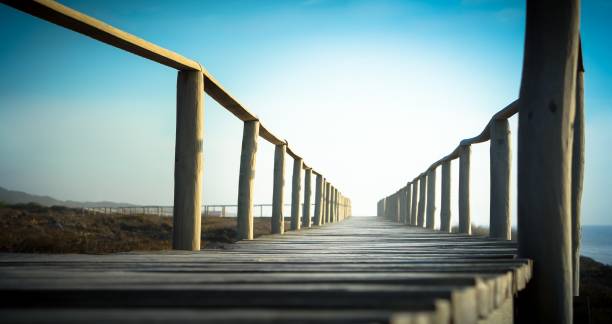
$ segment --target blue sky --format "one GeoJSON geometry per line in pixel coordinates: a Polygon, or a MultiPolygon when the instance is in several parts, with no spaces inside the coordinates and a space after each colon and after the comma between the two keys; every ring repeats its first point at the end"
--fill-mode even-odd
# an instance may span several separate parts
{"type": "MultiPolygon", "coordinates": [[[[377,199],[405,184],[432,162],[451,151],[460,140],[479,133],[492,114],[517,98],[520,81],[525,17],[523,1],[481,0],[415,2],[383,0],[223,1],[70,1],[60,2],[200,62],[276,134],[287,139],[305,161],[328,176],[353,202],[356,215],[373,215],[377,199]]],[[[148,204],[172,204],[176,71],[0,5],[0,158],[0,187],[74,200],[109,200],[148,204]]],[[[607,130],[612,123],[612,65],[610,40],[612,2],[600,0],[584,1],[582,5],[582,35],[586,73],[587,144],[583,220],[590,224],[611,224],[609,195],[612,134],[607,130]]],[[[206,101],[204,203],[235,204],[242,124],[208,97],[206,101]]],[[[472,197],[474,220],[480,224],[488,223],[488,143],[473,146],[472,197]]],[[[271,202],[273,146],[261,140],[258,155],[255,196],[258,203],[271,202]]],[[[453,163],[453,199],[456,203],[457,163],[453,163]]],[[[516,117],[511,120],[516,144],[516,117]]],[[[291,159],[285,167],[290,174],[291,159]]]]}

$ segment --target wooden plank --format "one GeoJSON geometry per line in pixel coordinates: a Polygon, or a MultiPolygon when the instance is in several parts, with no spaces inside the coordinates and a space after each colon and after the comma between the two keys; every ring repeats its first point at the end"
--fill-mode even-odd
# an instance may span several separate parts
{"type": "Polygon", "coordinates": [[[0,254],[0,298],[11,296],[11,301],[5,308],[14,316],[24,315],[9,308],[24,305],[46,307],[57,306],[59,310],[86,307],[109,309],[120,307],[128,313],[142,307],[157,306],[172,309],[179,307],[197,307],[201,311],[215,312],[221,308],[239,309],[247,315],[272,309],[272,314],[291,314],[286,318],[296,322],[309,318],[302,313],[308,309],[324,310],[330,314],[328,322],[359,321],[355,317],[340,315],[357,308],[370,313],[385,314],[380,320],[401,323],[401,320],[425,319],[434,321],[441,318],[443,323],[471,323],[489,317],[516,292],[523,289],[531,274],[530,261],[516,258],[516,243],[480,237],[443,233],[422,228],[403,226],[377,218],[353,218],[341,223],[277,235],[264,236],[251,241],[243,241],[224,250],[209,250],[197,253],[171,251],[162,253],[128,253],[98,256],[92,255],[42,255],[0,254]]]}
{"type": "MultiPolygon", "coordinates": [[[[217,310],[187,309],[168,308],[162,309],[143,308],[131,309],[120,308],[102,309],[84,309],[80,308],[58,309],[30,309],[26,312],[19,310],[0,310],[0,317],[7,323],[72,323],[123,323],[208,323],[212,324],[225,323],[323,323],[389,323],[393,315],[393,310],[318,310],[314,312],[310,310],[290,310],[273,308],[263,309],[247,309],[237,308],[217,310]]],[[[419,311],[432,313],[435,305],[419,311]]]]}

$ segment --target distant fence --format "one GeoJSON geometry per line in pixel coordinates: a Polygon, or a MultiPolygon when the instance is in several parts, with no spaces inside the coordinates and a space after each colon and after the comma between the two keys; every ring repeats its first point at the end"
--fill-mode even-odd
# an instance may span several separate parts
{"type": "MultiPolygon", "coordinates": [[[[139,215],[143,214],[148,215],[154,215],[172,217],[173,215],[173,206],[158,206],[152,205],[150,206],[112,206],[86,207],[82,208],[84,214],[92,215],[93,214],[110,214],[133,215],[139,215]]],[[[205,217],[209,216],[228,217],[237,217],[237,213],[238,205],[222,204],[218,204],[214,205],[202,205],[202,216],[205,217]]],[[[253,207],[255,217],[271,217],[273,204],[254,204],[253,207]]],[[[285,217],[290,217],[291,204],[284,204],[283,209],[288,212],[283,213],[285,217]]],[[[311,204],[311,208],[315,209],[315,204],[311,204]]],[[[301,208],[304,209],[304,204],[301,204],[301,208]]]]}

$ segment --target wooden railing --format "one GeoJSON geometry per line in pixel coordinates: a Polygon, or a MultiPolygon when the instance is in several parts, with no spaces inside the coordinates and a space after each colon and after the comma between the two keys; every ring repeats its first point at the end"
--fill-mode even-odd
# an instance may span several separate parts
{"type": "Polygon", "coordinates": [[[351,216],[351,201],[346,197],[322,174],[306,164],[300,156],[289,147],[287,141],[275,135],[261,123],[259,119],[225,89],[200,63],[158,46],[51,0],[0,0],[5,4],[31,15],[72,30],[118,48],[178,70],[177,87],[177,113],[174,182],[173,227],[173,249],[199,251],[201,238],[201,198],[203,166],[204,116],[204,102],[203,93],[207,94],[244,123],[238,193],[238,234],[241,239],[253,239],[253,196],[257,146],[259,137],[275,145],[272,232],[284,233],[283,210],[283,198],[285,154],[290,155],[294,159],[291,197],[292,211],[291,230],[298,230],[302,225],[311,227],[311,175],[316,175],[314,202],[314,225],[322,225],[328,222],[337,222],[351,216]],[[302,169],[305,174],[304,187],[302,191],[302,169]],[[305,207],[300,211],[302,192],[305,207]]]}
{"type": "Polygon", "coordinates": [[[510,203],[511,139],[508,119],[518,112],[517,101],[515,101],[494,115],[480,134],[474,137],[460,141],[459,145],[449,154],[434,163],[399,190],[378,201],[378,215],[395,221],[417,226],[433,229],[437,227],[435,214],[436,206],[436,176],[437,168],[441,166],[441,203],[439,231],[451,232],[451,161],[459,159],[458,209],[459,213],[458,232],[471,235],[470,194],[470,157],[472,144],[490,141],[490,237],[511,240],[510,203]]]}
{"type": "Polygon", "coordinates": [[[518,112],[517,218],[518,248],[519,256],[534,261],[534,278],[517,300],[516,321],[523,323],[572,323],[572,297],[579,294],[580,211],[583,179],[584,143],[583,66],[579,30],[579,0],[527,0],[527,6],[524,60],[519,98],[495,115],[479,135],[462,141],[452,153],[437,161],[397,191],[378,201],[378,216],[409,225],[435,229],[436,168],[442,165],[440,231],[449,232],[451,216],[450,209],[450,162],[459,158],[458,220],[460,233],[470,235],[470,148],[472,144],[490,140],[491,179],[490,198],[490,236],[499,239],[510,240],[510,134],[507,119],[518,112]]]}

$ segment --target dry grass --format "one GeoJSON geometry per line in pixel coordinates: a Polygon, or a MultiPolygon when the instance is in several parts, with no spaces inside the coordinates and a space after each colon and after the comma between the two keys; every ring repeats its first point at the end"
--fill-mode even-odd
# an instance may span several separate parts
{"type": "MultiPolygon", "coordinates": [[[[0,251],[7,252],[46,253],[83,253],[98,254],[129,251],[145,251],[166,250],[171,249],[172,219],[164,216],[138,214],[134,215],[109,214],[83,215],[80,210],[58,206],[46,207],[35,204],[20,204],[16,205],[0,205],[0,229],[3,233],[0,237],[0,251]]],[[[223,248],[225,244],[230,244],[237,241],[236,218],[204,217],[202,227],[203,248],[223,248]]],[[[270,233],[270,218],[255,218],[254,225],[255,237],[270,233]]]]}
{"type": "MultiPolygon", "coordinates": [[[[489,234],[489,227],[476,225],[477,224],[473,224],[471,225],[472,235],[479,236],[488,236],[489,234]]],[[[517,236],[517,233],[515,228],[511,229],[512,233],[511,234],[512,240],[516,240],[517,236]]],[[[451,232],[456,233],[458,232],[458,226],[454,226],[451,228],[451,232]]]]}
{"type": "Polygon", "coordinates": [[[591,319],[593,324],[606,323],[612,323],[612,266],[606,265],[587,257],[581,257],[580,270],[580,295],[589,298],[590,303],[591,319]]]}

